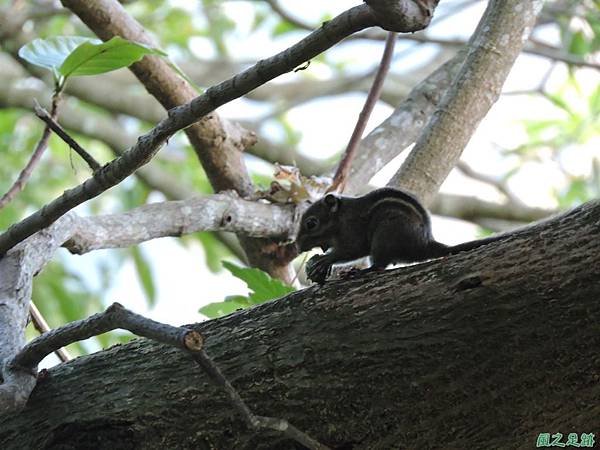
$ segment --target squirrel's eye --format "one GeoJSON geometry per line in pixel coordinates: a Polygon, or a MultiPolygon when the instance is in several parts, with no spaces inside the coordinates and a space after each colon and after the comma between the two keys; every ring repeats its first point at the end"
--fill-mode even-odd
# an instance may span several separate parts
{"type": "Polygon", "coordinates": [[[310,231],[315,229],[319,224],[319,222],[317,218],[313,217],[309,217],[305,222],[305,227],[307,231],[310,231]]]}

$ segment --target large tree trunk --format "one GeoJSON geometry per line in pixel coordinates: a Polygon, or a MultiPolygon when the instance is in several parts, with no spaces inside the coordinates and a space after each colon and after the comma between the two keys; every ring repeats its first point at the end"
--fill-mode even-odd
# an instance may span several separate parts
{"type": "MultiPolygon", "coordinates": [[[[347,449],[432,448],[534,448],[539,433],[598,433],[600,410],[600,302],[600,240],[600,203],[590,203],[565,215],[519,232],[501,242],[448,258],[309,288],[277,301],[197,326],[207,337],[207,353],[212,356],[255,413],[284,418],[331,447],[347,449]]],[[[143,339],[55,367],[37,386],[25,410],[14,417],[0,418],[0,440],[2,449],[73,448],[115,449],[119,448],[204,449],[298,448],[296,444],[272,434],[256,434],[247,429],[224,395],[184,353],[143,339]]]]}

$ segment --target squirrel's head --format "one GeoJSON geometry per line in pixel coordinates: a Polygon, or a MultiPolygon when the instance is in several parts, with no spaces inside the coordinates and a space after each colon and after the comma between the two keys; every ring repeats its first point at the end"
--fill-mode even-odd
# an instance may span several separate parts
{"type": "Polygon", "coordinates": [[[339,211],[341,204],[340,198],[332,194],[328,194],[309,207],[304,213],[301,219],[299,232],[296,240],[299,251],[302,252],[307,251],[315,247],[321,247],[324,251],[328,249],[335,234],[337,221],[335,219],[339,211]]]}

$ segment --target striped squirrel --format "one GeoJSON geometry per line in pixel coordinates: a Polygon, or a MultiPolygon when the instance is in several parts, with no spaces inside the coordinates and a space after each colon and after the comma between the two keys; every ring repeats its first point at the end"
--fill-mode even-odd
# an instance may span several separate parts
{"type": "Polygon", "coordinates": [[[473,249],[501,239],[506,235],[495,236],[451,246],[436,241],[432,236],[431,223],[428,212],[415,196],[402,190],[391,188],[381,188],[356,198],[328,194],[311,205],[303,214],[296,242],[299,251],[303,252],[319,246],[326,254],[314,256],[307,264],[307,278],[322,284],[330,273],[333,264],[350,261],[370,255],[372,269],[384,269],[389,263],[410,263],[446,256],[473,249]]]}

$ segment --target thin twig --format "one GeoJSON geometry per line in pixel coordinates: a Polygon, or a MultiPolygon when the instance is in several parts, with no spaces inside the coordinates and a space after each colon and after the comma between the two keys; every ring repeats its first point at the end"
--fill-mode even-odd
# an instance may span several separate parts
{"type": "Polygon", "coordinates": [[[34,102],[36,116],[46,123],[46,126],[52,130],[56,134],[86,162],[93,172],[97,171],[102,167],[101,164],[96,161],[93,156],[80,146],[55,120],[35,99],[34,102]]]}
{"type": "MultiPolygon", "coordinates": [[[[50,331],[50,327],[41,313],[33,301],[30,301],[30,315],[35,329],[41,334],[45,333],[50,331]]],[[[59,359],[63,362],[67,362],[72,359],[68,351],[64,348],[59,348],[54,352],[59,359]]]]}
{"type": "MultiPolygon", "coordinates": [[[[313,91],[314,92],[306,92],[294,99],[285,101],[284,103],[276,107],[271,111],[259,118],[255,120],[254,128],[258,128],[267,121],[275,119],[282,116],[290,110],[310,101],[314,99],[317,93],[313,91]]],[[[342,80],[342,81],[334,86],[336,92],[344,92],[346,93],[354,89],[354,87],[367,80],[377,71],[379,66],[377,66],[358,76],[342,80]]],[[[326,96],[333,93],[324,91],[320,94],[326,96]]]]}
{"type": "Polygon", "coordinates": [[[224,389],[235,408],[242,416],[246,423],[253,429],[268,429],[280,432],[289,438],[294,440],[299,443],[312,450],[326,450],[329,448],[315,440],[285,420],[281,419],[254,415],[235,389],[223,374],[218,367],[208,356],[203,349],[199,351],[191,353],[192,356],[213,382],[224,389]]]}
{"type": "Polygon", "coordinates": [[[188,328],[176,327],[151,320],[128,310],[118,303],[114,303],[103,312],[95,314],[83,320],[75,321],[50,331],[32,340],[20,350],[8,364],[8,368],[17,368],[28,371],[34,370],[42,359],[49,354],[69,344],[95,336],[119,328],[127,330],[139,336],[146,337],[185,350],[199,351],[203,344],[203,338],[201,334],[188,328]]]}
{"type": "MultiPolygon", "coordinates": [[[[579,56],[567,53],[560,48],[545,44],[530,39],[523,48],[523,53],[538,56],[578,67],[586,67],[596,69],[600,69],[600,64],[585,59],[579,56]]],[[[439,38],[428,35],[424,33],[416,33],[412,34],[401,34],[400,40],[419,42],[425,44],[435,44],[446,47],[452,47],[459,48],[464,47],[467,43],[465,39],[447,38],[439,38]]],[[[367,30],[352,36],[354,39],[383,40],[385,33],[380,30],[367,30]]]]}
{"type": "Polygon", "coordinates": [[[539,94],[539,90],[537,88],[535,89],[520,89],[508,91],[504,91],[502,92],[502,96],[517,96],[532,95],[539,94]]]}
{"type": "Polygon", "coordinates": [[[546,95],[546,85],[556,67],[558,63],[557,61],[552,61],[551,66],[546,71],[544,75],[538,84],[537,88],[517,90],[507,91],[503,91],[501,95],[505,96],[529,95],[538,94],[544,96],[546,95]]]}
{"type": "MultiPolygon", "coordinates": [[[[566,64],[581,67],[586,67],[596,69],[600,69],[600,64],[585,59],[579,56],[567,53],[559,48],[548,45],[542,45],[537,41],[530,39],[523,48],[523,53],[529,54],[542,57],[556,61],[562,62],[566,64]]],[[[403,39],[426,43],[458,47],[466,45],[467,42],[459,39],[449,39],[429,37],[424,34],[416,34],[408,35],[402,35],[403,39]]]]}
{"type": "Polygon", "coordinates": [[[513,193],[505,182],[488,175],[478,172],[463,161],[459,161],[455,167],[466,176],[473,179],[490,185],[506,196],[507,199],[518,205],[523,205],[522,201],[513,193]]]}
{"type": "Polygon", "coordinates": [[[265,2],[269,4],[270,8],[284,20],[298,28],[311,31],[316,27],[310,25],[309,23],[304,22],[288,13],[279,3],[277,0],[265,0],[265,2]]]}
{"type": "MultiPolygon", "coordinates": [[[[600,69],[600,64],[586,60],[579,56],[566,53],[561,49],[548,44],[534,38],[530,36],[529,44],[524,47],[523,52],[542,57],[562,62],[568,65],[600,69]]],[[[467,41],[459,39],[452,39],[438,38],[427,36],[423,33],[417,33],[413,34],[403,34],[400,38],[404,40],[408,40],[445,46],[461,47],[466,45],[467,41]]],[[[277,0],[265,0],[270,6],[273,11],[279,15],[282,19],[299,28],[310,31],[317,27],[302,21],[292,16],[279,4],[277,0]]],[[[383,33],[379,30],[368,30],[349,36],[349,40],[361,39],[374,40],[383,40],[383,33]]],[[[466,0],[465,2],[444,14],[433,19],[432,25],[436,25],[446,19],[453,16],[475,2],[466,0]]]]}
{"type": "Polygon", "coordinates": [[[347,147],[335,173],[332,184],[328,191],[336,191],[343,192],[346,180],[359,143],[365,129],[371,113],[380,96],[385,78],[389,70],[395,44],[397,34],[389,31],[383,55],[378,69],[364,105],[361,111],[347,147]]]}
{"type": "MultiPolygon", "coordinates": [[[[40,161],[43,154],[47,146],[51,130],[47,125],[43,131],[42,135],[39,140],[30,159],[18,176],[17,179],[5,194],[0,199],[0,209],[7,205],[17,194],[23,190],[33,171],[40,161]]],[[[57,116],[60,97],[60,92],[55,91],[52,98],[51,111],[49,115],[53,120],[57,116]]]]}

